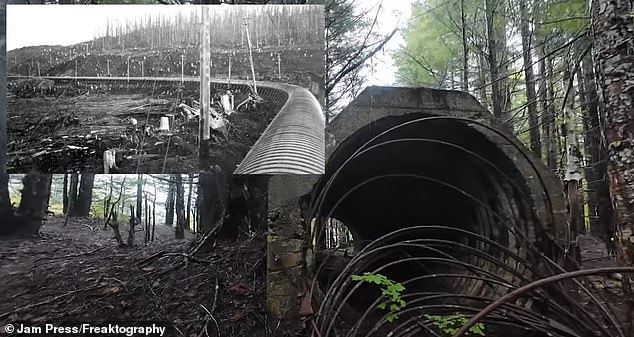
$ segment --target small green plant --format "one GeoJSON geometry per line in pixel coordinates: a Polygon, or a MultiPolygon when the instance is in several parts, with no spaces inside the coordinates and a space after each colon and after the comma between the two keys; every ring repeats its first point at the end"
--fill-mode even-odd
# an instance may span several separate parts
{"type": "Polygon", "coordinates": [[[377,306],[379,309],[388,310],[387,318],[386,316],[387,321],[391,322],[398,318],[398,312],[405,307],[406,303],[401,297],[401,292],[406,288],[400,283],[398,283],[391,280],[384,275],[366,272],[362,275],[352,275],[352,280],[373,283],[381,287],[382,295],[386,300],[377,306]]]}
{"type": "MultiPolygon", "coordinates": [[[[425,314],[425,317],[446,334],[450,336],[454,335],[460,327],[464,326],[468,321],[466,317],[462,314],[446,315],[431,315],[425,314]]],[[[481,336],[485,336],[485,327],[483,323],[479,322],[470,328],[466,333],[467,336],[472,336],[476,335],[481,336]]]]}

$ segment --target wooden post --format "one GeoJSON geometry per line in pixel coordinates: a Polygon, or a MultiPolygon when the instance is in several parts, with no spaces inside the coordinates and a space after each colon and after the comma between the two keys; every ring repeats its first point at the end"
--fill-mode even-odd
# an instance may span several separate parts
{"type": "Polygon", "coordinates": [[[199,132],[200,136],[199,149],[199,162],[201,171],[208,169],[208,157],[209,155],[208,144],[210,137],[210,77],[210,55],[211,51],[210,40],[210,31],[209,6],[201,6],[202,10],[201,25],[201,38],[200,73],[200,113],[199,132]]]}
{"type": "Polygon", "coordinates": [[[127,62],[127,78],[128,84],[129,86],[130,76],[130,57],[128,57],[127,62]]]}
{"type": "Polygon", "coordinates": [[[229,58],[228,75],[228,85],[230,85],[231,75],[232,58],[232,54],[233,52],[229,54],[229,58]]]}
{"type": "Polygon", "coordinates": [[[144,77],[144,60],[141,60],[142,72],[141,77],[144,77]]]}
{"type": "Polygon", "coordinates": [[[252,49],[248,28],[248,18],[245,17],[244,19],[245,33],[247,38],[247,42],[248,46],[250,63],[252,72],[254,93],[257,95],[257,91],[255,75],[254,68],[252,53],[252,49]]]}
{"type": "Polygon", "coordinates": [[[278,71],[278,80],[281,80],[281,56],[279,51],[277,54],[278,71]]]}
{"type": "Polygon", "coordinates": [[[184,62],[185,56],[183,55],[181,55],[181,84],[185,83],[184,82],[184,62]]]}
{"type": "Polygon", "coordinates": [[[39,60],[37,63],[38,75],[38,77],[41,77],[40,66],[39,60]]]}
{"type": "Polygon", "coordinates": [[[107,59],[107,76],[111,76],[110,73],[110,69],[109,64],[110,66],[110,61],[111,60],[107,59]]]}
{"type": "Polygon", "coordinates": [[[75,79],[77,79],[78,75],[78,62],[76,58],[75,60],[75,79]]]}

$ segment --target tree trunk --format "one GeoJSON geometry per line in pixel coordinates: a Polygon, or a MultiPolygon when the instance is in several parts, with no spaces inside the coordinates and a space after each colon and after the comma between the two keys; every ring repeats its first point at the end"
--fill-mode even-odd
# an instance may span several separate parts
{"type": "Polygon", "coordinates": [[[541,158],[541,147],[540,136],[537,112],[537,105],[535,89],[535,80],[533,70],[533,64],[531,51],[532,49],[532,33],[529,26],[529,15],[526,6],[526,0],[520,0],[519,5],[521,18],[520,22],[523,56],[525,79],[528,116],[529,125],[530,145],[531,150],[536,154],[538,158],[541,158]]]}
{"type": "MultiPolygon", "coordinates": [[[[574,239],[583,232],[583,217],[581,200],[579,195],[579,191],[581,186],[582,174],[580,166],[580,158],[581,154],[578,147],[575,131],[576,121],[575,122],[574,103],[575,92],[574,79],[574,74],[570,72],[566,67],[563,78],[564,92],[567,92],[565,107],[564,105],[566,140],[567,145],[566,152],[566,169],[564,178],[564,182],[569,203],[570,224],[572,239],[574,239]],[[567,87],[569,83],[572,83],[569,91],[567,87]]],[[[566,63],[570,66],[570,61],[566,63]]]]}
{"type": "Polygon", "coordinates": [[[478,58],[478,85],[480,89],[479,91],[480,95],[480,100],[482,105],[485,109],[490,110],[491,108],[489,105],[487,95],[487,83],[486,70],[485,72],[486,66],[486,59],[483,53],[479,53],[478,58]]]}
{"type": "MultiPolygon", "coordinates": [[[[189,229],[192,225],[191,220],[191,206],[192,198],[193,178],[193,174],[189,173],[189,182],[188,187],[189,185],[188,194],[187,203],[186,218],[186,222],[189,229]]],[[[191,228],[192,230],[195,228],[191,228]]]]}
{"type": "Polygon", "coordinates": [[[198,206],[200,219],[199,228],[202,233],[206,232],[218,223],[224,215],[226,211],[227,185],[226,176],[213,174],[201,174],[199,177],[199,195],[201,196],[200,205],[198,206]]]}
{"type": "Polygon", "coordinates": [[[156,224],[156,204],[157,203],[153,202],[152,213],[152,224],[151,237],[151,241],[154,241],[155,232],[156,224]]]}
{"type": "MultiPolygon", "coordinates": [[[[7,173],[7,115],[6,111],[7,107],[7,89],[6,76],[0,76],[0,111],[2,111],[0,114],[0,217],[5,220],[14,213],[11,204],[8,186],[9,181],[9,177],[7,173]]],[[[3,11],[0,16],[0,28],[1,26],[4,32],[6,28],[6,6],[2,6],[3,11]]],[[[3,38],[0,45],[0,51],[1,55],[6,55],[6,42],[3,38]]],[[[7,62],[0,62],[0,73],[6,74],[7,68],[7,62]]]]}
{"type": "Polygon", "coordinates": [[[136,215],[138,215],[138,211],[135,215],[135,210],[133,205],[130,205],[129,229],[127,243],[128,247],[134,247],[134,234],[136,225],[138,224],[136,215]]]}
{"type": "Polygon", "coordinates": [[[588,103],[588,119],[591,138],[589,142],[593,144],[590,150],[590,163],[593,173],[593,182],[588,177],[588,189],[593,190],[596,195],[596,213],[598,216],[598,228],[590,229],[596,234],[603,237],[608,240],[613,236],[615,229],[614,209],[611,200],[608,176],[608,151],[606,143],[605,135],[602,128],[605,124],[605,108],[598,106],[599,95],[597,94],[596,75],[594,71],[591,57],[589,53],[583,60],[583,71],[588,103]]]}
{"type": "Polygon", "coordinates": [[[465,4],[465,0],[461,0],[460,7],[461,5],[461,18],[462,40],[463,55],[462,86],[462,90],[468,93],[468,60],[469,60],[468,56],[467,33],[466,34],[467,28],[466,23],[465,4]]]}
{"type": "Polygon", "coordinates": [[[80,184],[76,207],[75,206],[76,216],[82,216],[86,217],[89,216],[92,199],[93,188],[95,175],[87,173],[88,174],[82,174],[80,184]]]}
{"type": "Polygon", "coordinates": [[[502,105],[503,97],[501,96],[501,92],[498,56],[499,43],[496,39],[495,26],[494,28],[495,17],[494,0],[485,0],[486,22],[486,28],[488,48],[488,62],[491,80],[491,103],[494,117],[500,122],[504,122],[503,110],[502,105]]]}
{"type": "Polygon", "coordinates": [[[169,184],[167,197],[165,205],[166,209],[165,225],[172,226],[174,222],[174,211],[176,191],[176,186],[172,178],[170,176],[170,180],[169,184]]]}
{"type": "Polygon", "coordinates": [[[68,188],[68,174],[64,174],[63,183],[63,214],[67,214],[69,205],[68,188]]]}
{"type": "Polygon", "coordinates": [[[548,137],[548,147],[546,151],[547,166],[554,172],[557,171],[558,167],[559,142],[557,134],[556,123],[555,94],[553,75],[554,77],[552,59],[548,58],[546,60],[546,72],[547,76],[546,83],[546,88],[547,100],[545,104],[546,109],[544,119],[544,137],[548,137]]]}
{"type": "Polygon", "coordinates": [[[23,188],[21,196],[21,201],[19,207],[19,224],[21,227],[16,231],[22,235],[36,235],[39,231],[41,225],[46,216],[46,212],[48,207],[48,200],[50,193],[52,174],[45,174],[32,172],[23,177],[23,188]]]}
{"type": "Polygon", "coordinates": [[[150,218],[149,220],[150,215],[150,211],[148,207],[148,198],[146,194],[144,200],[145,204],[145,208],[144,212],[145,214],[144,227],[144,242],[146,245],[149,241],[150,237],[149,238],[149,234],[150,218]]]}
{"type": "MultiPolygon", "coordinates": [[[[142,211],[143,189],[143,176],[142,174],[138,174],[137,179],[137,184],[136,205],[136,223],[139,225],[142,217],[142,211]]],[[[133,216],[135,216],[134,213],[133,216]]]]}
{"type": "Polygon", "coordinates": [[[628,0],[599,0],[594,2],[593,14],[594,48],[594,58],[599,70],[597,83],[601,89],[606,108],[606,136],[608,145],[609,165],[608,172],[612,199],[615,206],[616,224],[618,229],[617,244],[619,251],[619,262],[625,265],[634,265],[634,201],[634,87],[631,82],[634,77],[634,42],[631,35],[634,30],[634,21],[631,16],[633,10],[632,2],[628,0]]]}
{"type": "Polygon", "coordinates": [[[76,216],[78,199],[78,189],[79,175],[76,173],[71,174],[69,190],[68,191],[68,205],[67,214],[70,216],[76,216]]]}
{"type": "Polygon", "coordinates": [[[176,212],[176,217],[177,223],[176,227],[175,234],[176,239],[184,239],[185,219],[184,192],[184,188],[182,180],[182,176],[179,174],[174,176],[176,184],[176,206],[175,204],[176,212]]]}
{"type": "Polygon", "coordinates": [[[540,159],[548,165],[548,149],[550,145],[550,133],[546,134],[547,129],[545,126],[546,119],[548,112],[547,85],[546,76],[547,76],[545,55],[543,46],[539,46],[540,42],[538,40],[536,48],[536,55],[538,59],[539,75],[537,98],[539,102],[538,107],[538,113],[540,117],[539,125],[541,132],[540,139],[542,148],[540,152],[541,154],[540,159]]]}
{"type": "Polygon", "coordinates": [[[587,183],[590,229],[592,233],[607,240],[612,233],[614,228],[613,213],[609,192],[609,185],[607,177],[607,149],[602,138],[601,126],[598,105],[598,97],[594,80],[595,76],[592,63],[591,57],[588,53],[583,59],[582,64],[583,87],[584,93],[584,130],[586,149],[588,160],[587,168],[585,170],[585,174],[587,183]]]}

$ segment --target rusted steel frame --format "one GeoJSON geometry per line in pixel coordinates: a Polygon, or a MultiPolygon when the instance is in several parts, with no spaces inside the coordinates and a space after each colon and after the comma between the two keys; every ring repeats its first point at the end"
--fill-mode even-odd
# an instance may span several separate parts
{"type": "MultiPolygon", "coordinates": [[[[437,298],[449,298],[453,297],[458,298],[463,298],[488,302],[493,302],[494,300],[489,298],[467,294],[447,293],[426,292],[424,293],[415,293],[403,295],[403,300],[407,297],[412,297],[418,295],[425,295],[430,294],[430,296],[419,298],[408,302],[408,306],[415,303],[437,298]]],[[[574,320],[578,324],[586,327],[587,331],[593,331],[586,323],[586,318],[593,322],[595,326],[604,331],[607,335],[608,331],[598,322],[591,316],[581,319],[568,310],[557,303],[552,301],[548,303],[554,306],[557,312],[574,320]]],[[[464,274],[432,274],[420,276],[401,282],[404,285],[416,281],[425,279],[442,277],[484,280],[484,277],[464,274]]],[[[523,312],[528,315],[540,315],[528,310],[523,307],[505,303],[504,305],[523,312]]],[[[511,289],[520,287],[517,285],[509,284],[506,282],[502,282],[492,279],[487,279],[491,283],[495,283],[501,286],[511,289]]],[[[356,326],[360,325],[372,308],[376,307],[381,300],[377,299],[365,312],[359,320],[356,326]]],[[[398,313],[403,313],[415,309],[422,308],[419,306],[415,308],[402,310],[398,313]]],[[[478,312],[480,308],[473,311],[478,312]]],[[[521,318],[526,319],[526,317],[521,318]]]]}
{"type": "MultiPolygon", "coordinates": [[[[535,271],[531,263],[521,258],[505,247],[478,234],[468,231],[456,228],[443,226],[419,226],[404,228],[387,234],[371,243],[362,249],[360,253],[353,259],[334,282],[330,290],[337,291],[341,291],[332,289],[335,285],[348,280],[342,280],[351,272],[349,268],[360,260],[366,258],[365,254],[371,254],[381,242],[387,241],[391,237],[396,237],[407,234],[407,232],[414,230],[437,228],[456,231],[471,235],[488,243],[496,246],[506,252],[507,254],[512,255],[522,262],[524,267],[535,271]]],[[[597,304],[602,311],[603,316],[611,320],[613,325],[618,326],[612,313],[608,312],[606,308],[586,289],[579,282],[575,280],[578,285],[591,295],[591,299],[597,304]]],[[[587,317],[591,317],[586,309],[582,307],[576,308],[587,317]]],[[[571,304],[577,303],[570,299],[566,292],[561,292],[565,299],[571,304]]],[[[326,309],[324,307],[330,298],[326,295],[326,302],[322,302],[322,306],[320,308],[320,312],[326,309]]],[[[551,302],[554,306],[561,307],[555,302],[551,302]]],[[[315,285],[315,280],[313,280],[313,288],[315,285]]],[[[538,275],[542,273],[537,272],[534,274],[538,275]]],[[[345,285],[341,285],[342,290],[345,285]]],[[[560,307],[560,310],[566,310],[560,307]]],[[[602,326],[602,330],[606,332],[602,326]]]]}
{"type": "MultiPolygon", "coordinates": [[[[554,261],[545,255],[527,241],[525,234],[521,232],[514,231],[515,227],[509,227],[501,216],[495,212],[487,205],[481,202],[469,194],[462,191],[458,188],[457,190],[490,211],[496,217],[502,220],[502,224],[520,239],[526,249],[547,261],[549,267],[565,272],[565,270],[554,261]]],[[[618,326],[617,319],[608,309],[605,305],[601,303],[591,291],[577,280],[573,279],[577,286],[588,295],[593,302],[598,305],[603,316],[607,318],[614,326],[618,326]]],[[[338,205],[350,194],[356,189],[367,183],[380,178],[393,175],[383,175],[367,179],[354,187],[340,198],[330,211],[327,217],[330,217],[338,205]]],[[[412,174],[402,174],[398,176],[407,176],[416,177],[433,181],[434,179],[428,177],[412,174]]],[[[316,211],[320,212],[325,198],[321,192],[322,196],[316,211]]],[[[335,172],[335,176],[339,170],[355,156],[353,155],[335,172]]],[[[457,188],[450,184],[436,180],[436,182],[442,183],[447,187],[457,188]]],[[[588,312],[582,307],[577,308],[583,312],[588,312]]],[[[569,294],[561,293],[564,297],[568,298],[569,294]]],[[[533,166],[535,171],[537,172],[537,168],[533,166]]],[[[334,176],[328,181],[331,182],[334,176]]]]}

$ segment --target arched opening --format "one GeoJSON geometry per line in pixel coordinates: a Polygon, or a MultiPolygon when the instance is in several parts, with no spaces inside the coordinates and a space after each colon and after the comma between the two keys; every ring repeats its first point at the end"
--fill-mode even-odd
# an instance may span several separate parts
{"type": "MultiPolygon", "coordinates": [[[[369,284],[358,285],[343,278],[377,270],[389,279],[406,285],[403,297],[415,294],[463,294],[460,300],[449,298],[427,301],[427,305],[441,304],[445,307],[450,303],[477,307],[483,304],[477,301],[465,301],[464,296],[492,296],[502,288],[504,282],[512,282],[530,273],[525,263],[517,264],[518,260],[527,261],[533,258],[523,243],[533,241],[543,227],[536,213],[527,180],[517,165],[517,160],[501,149],[512,144],[495,138],[495,132],[461,119],[420,113],[384,117],[358,130],[341,143],[329,158],[324,176],[313,191],[313,216],[318,219],[336,218],[345,224],[355,236],[355,243],[370,242],[397,231],[403,232],[385,241],[382,248],[370,252],[362,250],[363,244],[353,252],[365,255],[347,268],[343,263],[333,264],[342,268],[328,272],[341,278],[336,286],[344,287],[333,290],[325,287],[334,283],[318,282],[327,303],[334,296],[345,308],[352,323],[369,313],[381,295],[380,289],[369,284]]],[[[318,279],[322,269],[313,269],[318,279]]],[[[377,319],[385,313],[374,310],[377,319]]],[[[318,226],[325,233],[323,222],[318,226]]],[[[347,261],[355,259],[354,253],[347,261]]]]}

